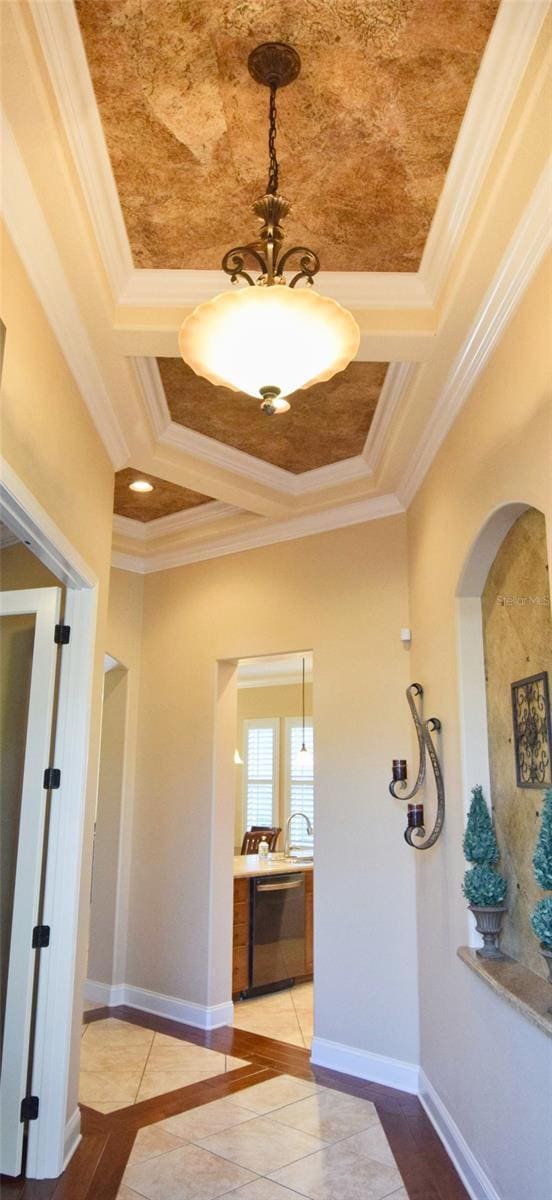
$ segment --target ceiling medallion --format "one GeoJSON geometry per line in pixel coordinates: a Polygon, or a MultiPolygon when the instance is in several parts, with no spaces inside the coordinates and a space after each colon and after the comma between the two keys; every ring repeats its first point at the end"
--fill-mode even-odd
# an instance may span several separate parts
{"type": "Polygon", "coordinates": [[[181,357],[197,374],[216,384],[261,399],[261,407],[267,414],[282,413],[290,409],[289,394],[328,379],[345,368],[357,353],[361,334],[353,315],[332,299],[321,296],[307,288],[294,290],[301,279],[310,286],[321,265],[316,253],[307,247],[295,246],[283,251],[284,231],[280,222],[290,211],[290,203],[278,193],[278,163],[276,153],[276,91],[296,79],[301,69],[300,57],[292,47],[281,43],[264,43],[249,54],[248,67],[253,78],[270,89],[268,146],[269,172],[266,193],[253,204],[253,211],[262,223],[257,241],[230,249],[223,257],[222,268],[234,283],[241,279],[249,286],[226,292],[197,307],[184,321],[178,334],[181,357]],[[288,283],[284,271],[295,271],[288,283]],[[250,273],[260,271],[255,280],[250,273]]]}

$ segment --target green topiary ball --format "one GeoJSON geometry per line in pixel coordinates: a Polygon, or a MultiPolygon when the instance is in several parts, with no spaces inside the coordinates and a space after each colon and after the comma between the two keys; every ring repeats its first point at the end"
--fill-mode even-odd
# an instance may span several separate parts
{"type": "Polygon", "coordinates": [[[477,865],[465,873],[463,884],[463,893],[471,905],[477,907],[486,907],[501,906],[505,898],[507,887],[506,879],[486,865],[477,865]]]}
{"type": "Polygon", "coordinates": [[[530,918],[533,929],[540,941],[545,945],[547,949],[552,949],[552,898],[545,898],[537,903],[530,918]]]}

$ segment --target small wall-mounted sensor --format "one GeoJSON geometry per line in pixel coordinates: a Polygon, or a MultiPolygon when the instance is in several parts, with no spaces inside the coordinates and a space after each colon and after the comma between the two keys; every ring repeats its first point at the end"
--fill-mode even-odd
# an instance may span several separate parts
{"type": "Polygon", "coordinates": [[[412,633],[410,628],[405,628],[400,629],[400,638],[403,644],[410,645],[412,638],[412,633]]]}

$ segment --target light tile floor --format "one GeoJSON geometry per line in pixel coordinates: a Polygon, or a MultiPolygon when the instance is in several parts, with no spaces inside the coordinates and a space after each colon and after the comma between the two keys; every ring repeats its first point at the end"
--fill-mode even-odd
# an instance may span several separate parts
{"type": "Polygon", "coordinates": [[[234,1027],[302,1047],[310,1050],[313,1033],[313,982],[307,982],[282,991],[272,993],[234,1003],[234,1027]]]}
{"type": "Polygon", "coordinates": [[[238,1200],[297,1200],[297,1195],[318,1200],[409,1200],[373,1103],[288,1076],[280,1076],[142,1129],[138,1134],[116,1200],[209,1200],[230,1195],[238,1200]]]}
{"type": "Polygon", "coordinates": [[[87,1023],[84,1029],[81,1045],[81,1066],[79,1096],[81,1102],[101,1112],[109,1112],[246,1065],[244,1060],[211,1050],[113,1018],[87,1023]]]}

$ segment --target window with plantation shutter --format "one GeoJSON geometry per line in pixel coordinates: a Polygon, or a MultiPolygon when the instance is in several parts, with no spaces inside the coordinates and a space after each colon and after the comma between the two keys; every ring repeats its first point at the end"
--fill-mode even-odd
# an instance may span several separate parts
{"type": "Polygon", "coordinates": [[[249,829],[254,825],[273,827],[277,823],[278,789],[278,729],[279,723],[277,719],[244,720],[244,829],[249,829]]]}
{"type": "MultiPolygon", "coordinates": [[[[301,718],[288,718],[286,722],[286,793],[285,798],[286,818],[296,812],[306,813],[314,826],[314,750],[312,721],[306,720],[304,732],[308,756],[305,763],[300,752],[303,741],[303,727],[301,718]]],[[[291,840],[293,845],[311,849],[313,845],[313,836],[308,834],[305,820],[296,820],[291,824],[291,840]]]]}

